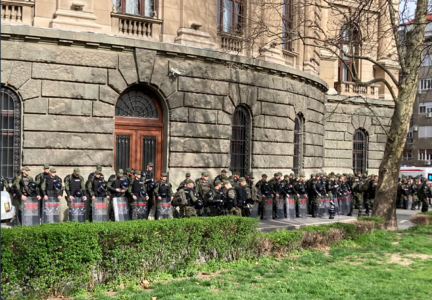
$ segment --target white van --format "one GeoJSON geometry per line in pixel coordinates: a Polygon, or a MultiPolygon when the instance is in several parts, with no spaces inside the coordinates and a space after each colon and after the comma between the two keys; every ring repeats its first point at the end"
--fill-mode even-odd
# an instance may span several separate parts
{"type": "Polygon", "coordinates": [[[411,176],[414,178],[415,177],[423,175],[422,176],[422,177],[429,180],[430,181],[432,181],[432,168],[420,167],[402,167],[400,168],[399,177],[406,176],[406,177],[411,176]]]}
{"type": "Polygon", "coordinates": [[[14,220],[15,215],[16,217],[16,212],[15,208],[12,204],[12,202],[9,193],[5,191],[1,191],[1,223],[12,223],[14,220]]]}

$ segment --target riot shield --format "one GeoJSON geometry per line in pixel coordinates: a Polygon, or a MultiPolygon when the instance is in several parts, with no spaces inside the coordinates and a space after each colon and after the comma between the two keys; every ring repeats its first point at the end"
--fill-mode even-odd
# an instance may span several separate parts
{"type": "Polygon", "coordinates": [[[143,197],[137,197],[137,198],[132,204],[132,211],[131,218],[132,220],[141,219],[148,219],[148,201],[143,197]]]}
{"type": "Polygon", "coordinates": [[[92,221],[95,222],[104,222],[109,221],[109,200],[108,198],[100,197],[95,197],[95,200],[93,200],[92,207],[92,221]]]}
{"type": "Polygon", "coordinates": [[[326,196],[317,196],[318,208],[318,217],[322,218],[323,216],[324,218],[325,204],[325,199],[324,197],[326,196]]]}
{"type": "Polygon", "coordinates": [[[285,218],[284,203],[284,195],[279,195],[279,198],[277,200],[277,219],[283,219],[285,218]]]}
{"type": "Polygon", "coordinates": [[[86,205],[85,201],[81,198],[75,197],[73,201],[70,203],[69,208],[69,220],[73,222],[85,222],[86,218],[86,205]]]}
{"type": "Polygon", "coordinates": [[[412,209],[413,199],[412,195],[409,195],[408,197],[407,206],[407,210],[411,210],[412,209]]]}
{"type": "Polygon", "coordinates": [[[351,212],[351,208],[353,201],[353,195],[352,193],[348,193],[347,197],[347,201],[346,202],[347,208],[346,208],[349,214],[351,212]]]}
{"type": "Polygon", "coordinates": [[[329,217],[330,200],[330,196],[326,195],[328,196],[323,195],[322,197],[323,199],[323,205],[321,213],[322,217],[329,217]]]}
{"type": "Polygon", "coordinates": [[[287,199],[287,206],[288,214],[287,214],[289,219],[294,219],[296,218],[296,214],[295,201],[294,195],[289,195],[289,197],[287,199]]]}
{"type": "Polygon", "coordinates": [[[342,215],[347,215],[349,212],[348,206],[346,205],[347,201],[347,197],[348,197],[347,193],[344,193],[338,197],[340,201],[340,211],[342,215]]]}
{"type": "Polygon", "coordinates": [[[172,219],[173,217],[173,213],[172,208],[171,201],[169,196],[165,197],[162,197],[162,199],[157,201],[160,201],[159,206],[157,209],[158,220],[159,219],[163,219],[167,218],[172,219]]]}
{"type": "Polygon", "coordinates": [[[43,212],[42,219],[42,223],[58,223],[60,220],[60,208],[59,199],[56,197],[48,197],[48,200],[43,199],[42,201],[43,209],[42,214],[43,212]]]}
{"type": "Polygon", "coordinates": [[[259,202],[255,202],[251,210],[251,216],[252,218],[256,218],[259,217],[259,202]]]}
{"type": "Polygon", "coordinates": [[[271,220],[273,216],[273,200],[270,194],[264,198],[264,219],[269,220],[271,220]]]}
{"type": "Polygon", "coordinates": [[[333,199],[335,212],[335,215],[340,215],[340,212],[339,201],[337,197],[338,196],[333,195],[333,199]]]}
{"type": "Polygon", "coordinates": [[[39,225],[40,223],[40,217],[39,206],[40,204],[36,197],[27,197],[26,201],[22,201],[22,225],[25,226],[39,225]]]}
{"type": "Polygon", "coordinates": [[[125,221],[129,220],[129,216],[128,205],[126,197],[114,197],[113,200],[113,205],[114,215],[115,221],[125,221]]]}
{"type": "Polygon", "coordinates": [[[307,200],[305,195],[300,195],[299,200],[298,198],[299,204],[299,217],[305,219],[307,218],[307,200]]]}

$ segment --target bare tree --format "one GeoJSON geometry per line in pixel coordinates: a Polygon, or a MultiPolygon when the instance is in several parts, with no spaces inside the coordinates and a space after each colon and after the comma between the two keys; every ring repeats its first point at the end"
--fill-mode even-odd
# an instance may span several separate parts
{"type": "Polygon", "coordinates": [[[428,0],[417,0],[415,14],[410,13],[408,9],[408,0],[399,1],[393,0],[359,0],[355,1],[337,0],[252,0],[247,2],[241,25],[242,39],[248,55],[254,57],[264,57],[282,49],[288,56],[292,53],[299,53],[293,66],[300,65],[303,70],[318,75],[320,60],[333,59],[342,64],[342,75],[359,87],[368,87],[379,84],[382,94],[387,94],[390,101],[394,101],[394,111],[389,124],[383,128],[387,135],[387,140],[383,158],[379,168],[379,180],[372,214],[385,220],[384,226],[388,229],[397,229],[396,214],[396,198],[398,178],[401,159],[407,135],[418,83],[418,76],[425,47],[425,29],[427,22],[428,0]],[[362,80],[359,69],[362,62],[369,62],[377,71],[375,76],[367,80],[362,80]]]}

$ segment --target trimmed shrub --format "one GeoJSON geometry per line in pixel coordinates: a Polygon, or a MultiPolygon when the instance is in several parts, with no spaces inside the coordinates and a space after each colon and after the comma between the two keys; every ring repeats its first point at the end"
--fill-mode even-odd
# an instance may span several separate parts
{"type": "Polygon", "coordinates": [[[269,243],[272,247],[271,252],[284,253],[288,253],[292,252],[296,250],[301,250],[302,241],[303,239],[303,235],[301,232],[297,231],[279,230],[279,231],[267,233],[268,234],[262,234],[262,239],[267,239],[269,243]]]}
{"type": "Polygon", "coordinates": [[[195,264],[212,259],[227,261],[243,258],[247,259],[255,256],[258,233],[256,229],[258,220],[252,218],[219,217],[215,218],[202,218],[161,220],[156,222],[141,220],[124,222],[44,224],[40,226],[18,227],[1,231],[1,273],[2,299],[11,299],[30,295],[36,297],[61,294],[73,294],[79,290],[93,290],[95,285],[102,284],[117,286],[121,283],[135,282],[150,277],[155,272],[168,272],[183,275],[186,270],[193,268],[195,264]]]}
{"type": "Polygon", "coordinates": [[[422,213],[423,214],[418,214],[411,217],[410,220],[413,223],[417,225],[422,225],[426,226],[430,225],[430,224],[432,220],[432,214],[428,214],[422,213]]]}
{"type": "Polygon", "coordinates": [[[358,217],[357,220],[360,221],[371,221],[375,222],[375,228],[373,229],[379,230],[377,229],[382,229],[383,221],[383,219],[379,217],[375,217],[371,216],[372,217],[358,217]]]}

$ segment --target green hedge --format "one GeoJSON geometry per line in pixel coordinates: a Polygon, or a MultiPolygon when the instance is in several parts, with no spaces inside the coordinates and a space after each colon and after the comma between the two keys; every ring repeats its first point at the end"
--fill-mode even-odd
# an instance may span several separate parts
{"type": "Polygon", "coordinates": [[[1,290],[3,299],[12,299],[21,296],[30,296],[39,297],[60,294],[73,294],[79,290],[93,290],[96,285],[105,284],[109,286],[117,286],[121,283],[128,283],[151,277],[151,273],[166,272],[181,275],[197,263],[213,259],[227,261],[256,256],[255,250],[258,236],[256,229],[258,220],[250,218],[220,217],[216,218],[203,218],[163,220],[155,222],[142,220],[115,223],[111,222],[99,223],[70,223],[48,224],[30,227],[17,227],[1,231],[1,290]]]}
{"type": "Polygon", "coordinates": [[[360,221],[369,221],[370,229],[360,222],[356,224],[340,223],[304,227],[297,231],[283,230],[264,234],[256,231],[258,219],[233,217],[225,217],[160,220],[156,222],[143,220],[123,222],[46,224],[39,226],[2,229],[1,236],[1,287],[2,299],[16,299],[21,297],[46,298],[51,295],[73,295],[82,290],[91,291],[102,285],[106,288],[115,288],[122,284],[133,284],[145,279],[155,278],[162,273],[169,273],[176,277],[192,275],[199,264],[209,261],[229,261],[241,259],[255,259],[264,255],[283,255],[297,250],[326,245],[345,239],[353,239],[358,235],[376,228],[380,220],[376,219],[364,219],[360,221]]]}

